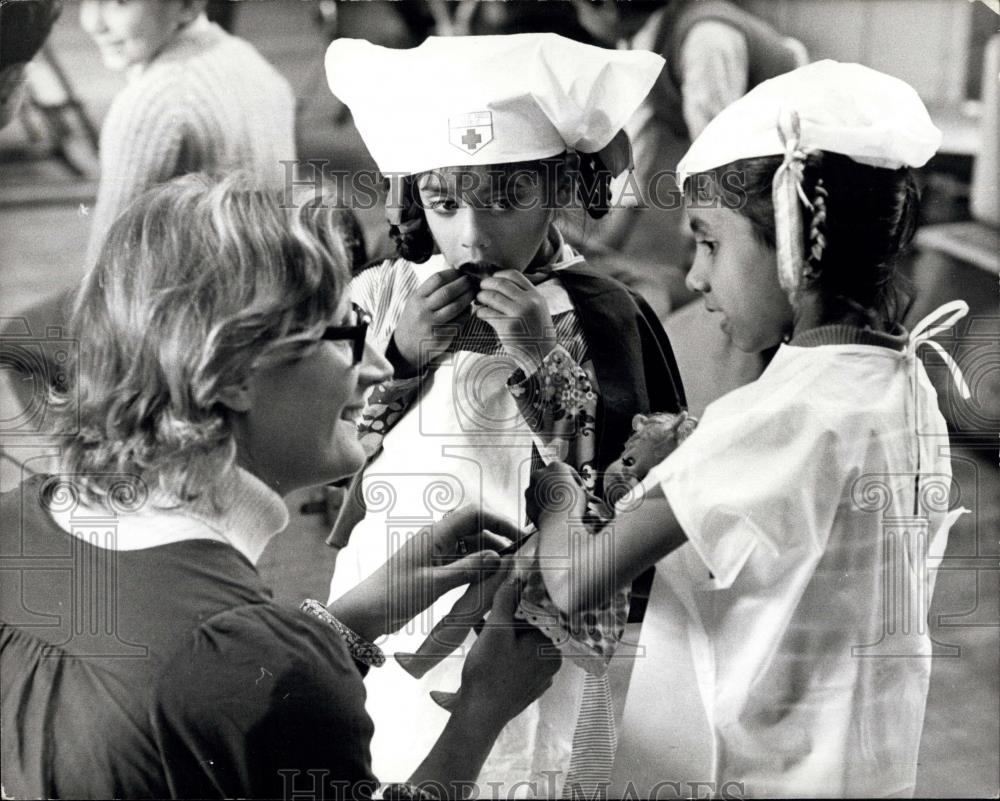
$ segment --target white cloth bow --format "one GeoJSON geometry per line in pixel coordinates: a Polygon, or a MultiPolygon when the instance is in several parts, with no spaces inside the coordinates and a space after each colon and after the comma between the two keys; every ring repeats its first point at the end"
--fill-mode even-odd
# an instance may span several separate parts
{"type": "Polygon", "coordinates": [[[943,305],[919,321],[912,330],[906,350],[907,358],[915,359],[917,348],[926,343],[935,350],[946,364],[953,380],[963,399],[967,400],[972,396],[960,368],[952,356],[946,351],[942,345],[932,338],[938,334],[953,327],[957,321],[966,316],[969,310],[968,304],[961,300],[954,300],[943,305]]]}

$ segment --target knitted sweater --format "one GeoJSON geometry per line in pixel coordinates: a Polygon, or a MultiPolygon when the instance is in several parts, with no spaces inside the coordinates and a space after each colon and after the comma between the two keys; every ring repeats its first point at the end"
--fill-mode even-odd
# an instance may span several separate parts
{"type": "Polygon", "coordinates": [[[295,99],[287,81],[248,42],[230,35],[202,15],[186,27],[153,60],[131,72],[127,86],[115,97],[102,127],[100,144],[101,176],[88,249],[88,264],[96,258],[108,228],[129,202],[148,188],[182,174],[201,171],[216,172],[247,168],[264,181],[280,186],[284,169],[280,161],[295,159],[294,124],[295,99]]]}

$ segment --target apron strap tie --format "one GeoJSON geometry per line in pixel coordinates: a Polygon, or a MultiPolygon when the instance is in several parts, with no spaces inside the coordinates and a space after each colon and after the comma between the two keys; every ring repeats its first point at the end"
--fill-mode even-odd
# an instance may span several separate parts
{"type": "Polygon", "coordinates": [[[906,350],[906,355],[910,358],[915,358],[917,349],[925,344],[933,348],[946,364],[953,380],[963,399],[967,400],[972,396],[960,368],[952,356],[933,337],[953,327],[957,321],[966,316],[969,310],[968,304],[961,300],[955,300],[941,306],[918,322],[912,330],[906,350]]]}

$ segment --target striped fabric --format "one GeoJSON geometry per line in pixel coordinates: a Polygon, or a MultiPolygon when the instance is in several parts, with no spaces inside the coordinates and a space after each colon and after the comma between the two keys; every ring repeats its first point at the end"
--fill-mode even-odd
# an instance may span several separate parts
{"type": "Polygon", "coordinates": [[[606,797],[617,744],[610,685],[607,673],[596,675],[588,673],[585,678],[581,709],[574,732],[570,763],[563,788],[563,799],[593,799],[606,797]]]}
{"type": "MultiPolygon", "coordinates": [[[[470,317],[453,344],[451,350],[472,352],[484,355],[498,355],[503,350],[494,330],[487,322],[476,317],[470,317]]],[[[553,319],[557,340],[570,354],[577,364],[581,364],[586,360],[587,346],[583,336],[582,326],[575,311],[572,310],[555,315],[553,319]]]]}

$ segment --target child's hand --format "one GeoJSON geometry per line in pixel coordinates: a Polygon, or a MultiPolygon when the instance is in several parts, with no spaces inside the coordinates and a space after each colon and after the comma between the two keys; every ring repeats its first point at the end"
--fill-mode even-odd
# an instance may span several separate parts
{"type": "Polygon", "coordinates": [[[554,518],[569,519],[584,519],[587,507],[587,494],[579,474],[571,467],[562,462],[554,462],[533,473],[526,494],[526,509],[529,519],[541,530],[546,519],[554,518]]]}
{"type": "Polygon", "coordinates": [[[426,363],[447,350],[458,331],[459,325],[469,310],[476,293],[475,281],[453,269],[447,269],[433,275],[422,284],[407,301],[393,337],[396,349],[405,364],[396,366],[400,375],[411,375],[420,371],[426,363]]]}
{"type": "Polygon", "coordinates": [[[558,344],[555,333],[555,327],[545,300],[539,291],[522,273],[512,269],[505,269],[497,272],[481,281],[476,299],[482,306],[474,313],[493,328],[507,353],[528,376],[534,373],[540,365],[543,358],[558,344]]]}

